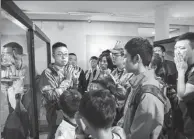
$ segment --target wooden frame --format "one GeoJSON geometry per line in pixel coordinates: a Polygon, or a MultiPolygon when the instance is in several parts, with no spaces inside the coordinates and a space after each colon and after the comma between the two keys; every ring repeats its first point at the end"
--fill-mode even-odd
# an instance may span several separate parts
{"type": "MultiPolygon", "coordinates": [[[[29,60],[30,78],[30,82],[32,91],[31,95],[32,93],[33,111],[32,123],[33,133],[33,138],[35,139],[39,139],[39,125],[38,121],[37,104],[36,94],[35,77],[35,66],[34,41],[34,36],[35,34],[41,39],[46,42],[47,50],[47,64],[48,66],[51,62],[51,53],[50,44],[50,40],[37,26],[33,24],[32,20],[29,19],[27,15],[26,16],[19,7],[11,0],[1,0],[1,8],[7,12],[9,14],[16,19],[21,23],[28,28],[27,33],[27,47],[29,54],[29,60]]],[[[0,137],[1,139],[1,135],[0,133],[0,137]]]]}

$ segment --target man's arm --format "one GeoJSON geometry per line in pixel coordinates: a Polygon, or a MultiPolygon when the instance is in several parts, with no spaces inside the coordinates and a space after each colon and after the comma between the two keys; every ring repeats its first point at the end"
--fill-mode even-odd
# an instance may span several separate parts
{"type": "Polygon", "coordinates": [[[179,72],[178,74],[178,78],[177,91],[178,97],[182,100],[187,101],[194,98],[194,73],[192,73],[192,75],[188,77],[188,80],[186,84],[185,83],[185,73],[183,72],[179,72]]]}
{"type": "Polygon", "coordinates": [[[52,101],[57,101],[60,95],[61,93],[62,95],[63,90],[64,89],[60,88],[56,80],[48,69],[46,69],[42,74],[40,78],[39,87],[41,92],[43,96],[47,102],[49,101],[54,102],[52,101]]]}
{"type": "Polygon", "coordinates": [[[145,93],[147,94],[142,95],[142,97],[140,103],[137,108],[132,125],[130,130],[131,132],[131,134],[127,135],[127,139],[149,139],[151,135],[154,136],[158,136],[162,128],[164,117],[164,107],[163,103],[154,96],[151,94],[145,93]],[[153,133],[154,131],[154,135],[153,133]]]}

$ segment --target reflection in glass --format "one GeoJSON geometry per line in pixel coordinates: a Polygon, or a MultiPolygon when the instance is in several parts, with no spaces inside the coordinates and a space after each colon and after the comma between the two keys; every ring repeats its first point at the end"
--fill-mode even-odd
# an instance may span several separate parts
{"type": "MultiPolygon", "coordinates": [[[[46,42],[41,39],[36,35],[34,35],[34,40],[35,48],[34,46],[35,52],[35,65],[36,73],[37,85],[38,83],[39,78],[42,73],[47,67],[47,46],[46,42]]],[[[37,96],[37,108],[39,120],[39,124],[40,132],[44,132],[47,130],[44,128],[48,127],[48,124],[46,118],[46,113],[44,107],[42,106],[41,99],[42,95],[41,97],[41,93],[37,88],[36,92],[37,96]]]]}
{"type": "Polygon", "coordinates": [[[1,98],[0,117],[1,117],[0,121],[1,131],[2,137],[7,138],[13,138],[24,139],[32,133],[31,119],[32,115],[32,102],[30,85],[29,66],[29,60],[28,58],[27,47],[26,30],[25,30],[16,24],[15,19],[6,13],[3,17],[1,21],[1,33],[2,31],[1,38],[1,56],[2,54],[1,61],[1,98]]]}

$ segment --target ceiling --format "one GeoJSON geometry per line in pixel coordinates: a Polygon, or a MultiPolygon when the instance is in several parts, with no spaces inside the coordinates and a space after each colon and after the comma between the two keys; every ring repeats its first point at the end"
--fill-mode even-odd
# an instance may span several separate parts
{"type": "MultiPolygon", "coordinates": [[[[168,31],[175,31],[181,25],[194,25],[194,1],[20,1],[16,0],[18,1],[14,1],[19,8],[22,9],[25,14],[30,18],[35,21],[49,21],[54,20],[59,21],[63,20],[74,21],[85,21],[90,22],[99,21],[122,22],[136,22],[141,23],[138,29],[139,34],[142,36],[149,37],[154,36],[154,28],[153,24],[155,19],[154,16],[156,9],[161,8],[165,8],[169,9],[170,24],[177,25],[178,27],[174,27],[168,31]],[[146,26],[144,23],[152,24],[152,26],[146,26]]],[[[15,32],[20,32],[18,31],[14,31],[17,27],[13,27],[13,25],[5,24],[4,32],[8,34],[15,32]],[[11,25],[11,28],[7,27],[11,25]]]]}
{"type": "Polygon", "coordinates": [[[150,23],[154,23],[154,18],[155,10],[159,8],[169,8],[169,15],[171,24],[188,25],[194,25],[194,1],[18,1],[14,1],[30,18],[35,20],[39,19],[50,20],[80,20],[105,21],[128,22],[137,22],[150,23]]]}

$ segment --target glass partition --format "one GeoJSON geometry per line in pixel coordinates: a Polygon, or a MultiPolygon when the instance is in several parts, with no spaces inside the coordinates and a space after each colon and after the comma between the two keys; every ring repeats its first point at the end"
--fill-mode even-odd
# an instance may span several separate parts
{"type": "Polygon", "coordinates": [[[30,69],[32,68],[29,63],[29,53],[27,39],[27,28],[21,23],[16,19],[7,13],[6,11],[2,10],[1,15],[2,13],[2,19],[0,24],[1,28],[1,68],[1,96],[0,114],[1,138],[21,138],[25,136],[32,136],[32,124],[33,110],[32,112],[33,103],[31,95],[32,91],[30,76],[30,69]],[[22,134],[17,137],[15,133],[19,131],[22,134]],[[22,126],[24,128],[21,128],[21,124],[22,126]]]}
{"type": "MultiPolygon", "coordinates": [[[[41,39],[35,34],[34,35],[34,45],[35,61],[35,66],[36,76],[37,80],[45,69],[47,68],[48,64],[48,60],[47,47],[47,43],[41,39]]],[[[41,98],[41,94],[38,90],[36,91],[37,97],[37,104],[38,116],[39,132],[41,133],[39,133],[41,137],[40,138],[42,137],[42,133],[45,133],[47,130],[48,125],[47,123],[45,110],[43,106],[42,107],[41,98]]]]}

